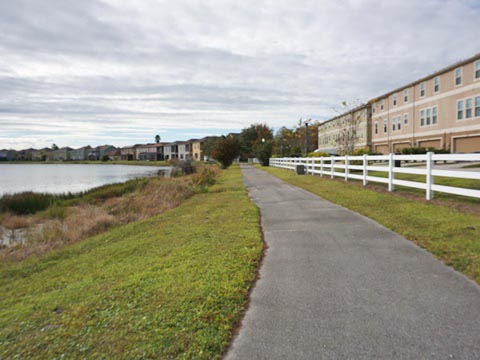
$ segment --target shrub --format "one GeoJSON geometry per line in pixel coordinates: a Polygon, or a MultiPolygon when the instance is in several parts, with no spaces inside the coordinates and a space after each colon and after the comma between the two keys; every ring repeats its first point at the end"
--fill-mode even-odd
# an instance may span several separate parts
{"type": "Polygon", "coordinates": [[[49,194],[38,193],[30,192],[23,192],[25,193],[13,194],[7,194],[0,198],[0,212],[5,212],[9,211],[14,213],[20,215],[32,214],[38,211],[44,210],[50,206],[55,200],[55,195],[49,194]]]}
{"type": "Polygon", "coordinates": [[[197,187],[205,187],[214,185],[216,181],[217,175],[218,177],[218,172],[216,171],[211,167],[205,167],[200,173],[192,175],[192,184],[197,187]]]}
{"type": "Polygon", "coordinates": [[[103,155],[101,159],[102,162],[106,162],[110,160],[109,156],[105,155],[103,155]]]}
{"type": "Polygon", "coordinates": [[[273,142],[271,141],[265,141],[267,142],[262,142],[258,144],[255,148],[255,155],[257,159],[258,159],[262,166],[268,166],[269,164],[269,160],[272,154],[273,148],[273,142]]]}
{"type": "Polygon", "coordinates": [[[325,152],[312,152],[308,154],[308,157],[330,157],[331,155],[325,152]]]}
{"type": "Polygon", "coordinates": [[[223,138],[217,142],[212,154],[213,158],[220,162],[220,163],[224,169],[228,168],[233,162],[235,158],[239,156],[239,142],[234,138],[223,138]]]}

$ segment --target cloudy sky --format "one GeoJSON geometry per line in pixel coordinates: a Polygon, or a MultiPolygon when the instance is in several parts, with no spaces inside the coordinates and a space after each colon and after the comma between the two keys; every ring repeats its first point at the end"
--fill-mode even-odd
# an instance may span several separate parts
{"type": "Polygon", "coordinates": [[[165,142],[237,131],[255,122],[264,122],[276,128],[295,124],[300,117],[327,119],[343,100],[366,100],[480,51],[480,0],[304,0],[239,1],[67,0],[0,0],[0,148],[48,147],[54,142],[60,146],[78,146],[108,143],[120,145],[152,141],[157,132],[165,142]]]}

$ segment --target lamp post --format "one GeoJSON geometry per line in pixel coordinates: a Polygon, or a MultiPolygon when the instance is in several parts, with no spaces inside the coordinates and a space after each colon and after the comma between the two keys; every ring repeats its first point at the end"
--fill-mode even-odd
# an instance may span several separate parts
{"type": "Polygon", "coordinates": [[[310,119],[309,119],[305,121],[305,139],[306,137],[305,144],[305,157],[309,156],[308,155],[309,145],[309,133],[308,128],[310,119]]]}

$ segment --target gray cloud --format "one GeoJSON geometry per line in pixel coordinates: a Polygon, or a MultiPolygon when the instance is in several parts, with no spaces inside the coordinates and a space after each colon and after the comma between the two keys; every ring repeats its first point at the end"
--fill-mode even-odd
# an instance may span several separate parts
{"type": "Polygon", "coordinates": [[[293,125],[301,115],[327,119],[343,100],[368,99],[479,51],[477,39],[480,29],[478,1],[472,0],[381,1],[377,0],[268,1],[188,1],[54,0],[0,0],[0,147],[47,146],[53,140],[74,146],[99,140],[118,144],[151,140],[151,134],[159,132],[165,140],[189,137],[193,134],[238,130],[253,122],[266,122],[272,126],[293,125]]]}

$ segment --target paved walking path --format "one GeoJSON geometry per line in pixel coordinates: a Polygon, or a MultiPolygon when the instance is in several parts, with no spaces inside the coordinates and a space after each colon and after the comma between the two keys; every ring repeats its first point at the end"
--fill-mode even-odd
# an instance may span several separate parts
{"type": "Polygon", "coordinates": [[[480,287],[435,259],[425,251],[373,221],[322,199],[297,187],[292,186],[260,170],[250,167],[243,167],[244,179],[250,194],[261,210],[264,235],[269,248],[260,271],[260,277],[253,290],[249,307],[239,333],[226,357],[228,359],[379,359],[480,359],[480,287]]]}

